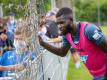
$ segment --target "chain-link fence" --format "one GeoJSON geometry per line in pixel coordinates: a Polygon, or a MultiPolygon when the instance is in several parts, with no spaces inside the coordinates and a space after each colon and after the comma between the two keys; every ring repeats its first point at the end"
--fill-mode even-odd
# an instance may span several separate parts
{"type": "MultiPolygon", "coordinates": [[[[22,71],[18,72],[19,71],[15,71],[15,75],[14,79],[10,77],[0,78],[3,80],[8,80],[6,79],[13,80],[66,80],[66,75],[67,71],[68,59],[69,61],[68,57],[65,57],[64,59],[55,55],[48,51],[44,49],[39,45],[38,40],[37,34],[38,30],[38,16],[45,13],[43,12],[45,11],[43,7],[44,6],[43,4],[43,0],[29,0],[29,4],[24,7],[27,8],[26,13],[23,19],[22,20],[17,22],[17,26],[18,28],[16,29],[20,30],[20,28],[23,32],[24,38],[25,43],[29,45],[29,48],[30,52],[34,52],[36,54],[36,58],[32,61],[28,58],[27,60],[27,64],[26,68],[22,71]]],[[[18,55],[19,56],[20,56],[21,50],[19,50],[18,55]]]]}

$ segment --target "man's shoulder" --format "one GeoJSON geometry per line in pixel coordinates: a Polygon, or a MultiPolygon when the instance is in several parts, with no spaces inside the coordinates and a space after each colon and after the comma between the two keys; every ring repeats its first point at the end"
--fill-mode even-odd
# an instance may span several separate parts
{"type": "Polygon", "coordinates": [[[88,24],[85,28],[85,32],[90,32],[96,30],[100,30],[100,28],[94,24],[92,23],[88,23],[88,24]]]}
{"type": "Polygon", "coordinates": [[[88,24],[84,29],[85,36],[92,36],[93,34],[96,30],[99,31],[100,30],[99,27],[98,28],[95,24],[91,23],[88,23],[88,24]]]}
{"type": "Polygon", "coordinates": [[[104,34],[103,34],[101,29],[97,26],[93,24],[88,24],[90,25],[86,25],[88,26],[86,27],[84,32],[86,37],[87,37],[87,39],[98,45],[99,44],[105,39],[105,38],[104,34]]]}

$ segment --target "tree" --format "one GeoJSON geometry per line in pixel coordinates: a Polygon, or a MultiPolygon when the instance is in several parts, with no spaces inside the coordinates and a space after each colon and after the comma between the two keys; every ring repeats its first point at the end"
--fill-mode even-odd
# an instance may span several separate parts
{"type": "Polygon", "coordinates": [[[0,4],[3,4],[3,8],[4,16],[6,16],[10,13],[8,12],[14,12],[16,17],[20,17],[25,15],[26,13],[26,5],[27,5],[29,0],[0,0],[0,4]]]}
{"type": "Polygon", "coordinates": [[[107,8],[107,0],[75,0],[76,15],[76,19],[80,21],[86,20],[91,22],[95,22],[98,21],[98,6],[100,10],[101,21],[107,21],[107,19],[104,17],[107,17],[106,13],[107,14],[106,6],[107,8]]]}

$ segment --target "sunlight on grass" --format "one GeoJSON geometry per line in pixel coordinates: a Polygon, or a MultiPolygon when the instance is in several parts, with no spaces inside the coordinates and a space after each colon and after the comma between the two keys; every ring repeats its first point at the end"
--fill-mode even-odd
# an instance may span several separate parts
{"type": "Polygon", "coordinates": [[[102,27],[102,30],[106,36],[107,38],[107,27],[102,27]]]}

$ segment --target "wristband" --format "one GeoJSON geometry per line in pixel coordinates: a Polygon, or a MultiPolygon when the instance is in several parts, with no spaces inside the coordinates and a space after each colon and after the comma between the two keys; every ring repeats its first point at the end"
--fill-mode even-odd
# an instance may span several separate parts
{"type": "Polygon", "coordinates": [[[72,54],[77,51],[73,48],[70,48],[71,54],[72,54]]]}

